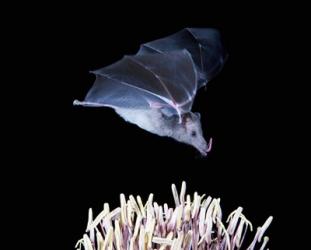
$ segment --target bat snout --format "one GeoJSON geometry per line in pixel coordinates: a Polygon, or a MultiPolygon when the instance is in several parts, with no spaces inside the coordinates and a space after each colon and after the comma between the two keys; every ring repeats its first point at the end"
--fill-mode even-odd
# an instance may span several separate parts
{"type": "Polygon", "coordinates": [[[201,155],[205,157],[211,150],[212,146],[212,139],[211,137],[208,143],[204,140],[200,144],[195,146],[201,154],[201,155]]]}

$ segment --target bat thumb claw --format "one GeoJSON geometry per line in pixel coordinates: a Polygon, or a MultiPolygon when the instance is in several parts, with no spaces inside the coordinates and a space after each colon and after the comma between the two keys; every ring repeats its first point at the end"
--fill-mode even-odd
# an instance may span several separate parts
{"type": "Polygon", "coordinates": [[[73,101],[73,105],[82,105],[82,101],[81,103],[80,101],[76,99],[73,101]]]}

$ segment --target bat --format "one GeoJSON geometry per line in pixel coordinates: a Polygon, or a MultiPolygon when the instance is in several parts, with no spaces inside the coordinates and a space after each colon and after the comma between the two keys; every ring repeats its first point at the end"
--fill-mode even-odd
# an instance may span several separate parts
{"type": "Polygon", "coordinates": [[[194,100],[198,90],[204,86],[220,72],[226,60],[226,53],[218,31],[210,28],[186,28],[174,34],[142,45],[136,55],[126,55],[120,60],[108,66],[91,72],[96,75],[96,80],[83,101],[74,100],[73,104],[94,107],[110,107],[126,121],[135,124],[145,130],[160,136],[168,136],[180,142],[192,145],[205,157],[211,149],[212,137],[207,144],[203,136],[202,128],[199,113],[191,111],[194,100]]]}

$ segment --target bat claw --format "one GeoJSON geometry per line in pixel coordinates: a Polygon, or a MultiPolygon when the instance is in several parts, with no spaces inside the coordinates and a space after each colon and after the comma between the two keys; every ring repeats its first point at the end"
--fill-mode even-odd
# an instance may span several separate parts
{"type": "Polygon", "coordinates": [[[73,105],[82,105],[82,101],[81,103],[80,101],[76,99],[73,101],[73,105]]]}

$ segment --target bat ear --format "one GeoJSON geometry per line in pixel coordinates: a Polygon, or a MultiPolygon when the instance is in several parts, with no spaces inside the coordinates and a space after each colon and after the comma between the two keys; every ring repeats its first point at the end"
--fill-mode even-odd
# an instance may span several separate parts
{"type": "Polygon", "coordinates": [[[188,112],[186,115],[185,113],[182,117],[182,123],[183,125],[187,125],[187,123],[189,123],[192,119],[190,114],[188,112]]]}
{"type": "Polygon", "coordinates": [[[185,114],[180,118],[182,119],[182,123],[185,124],[188,122],[189,122],[190,118],[191,117],[187,114],[185,114]]]}
{"type": "Polygon", "coordinates": [[[194,114],[196,115],[197,119],[199,119],[200,121],[201,117],[200,113],[196,112],[194,114]]]}

